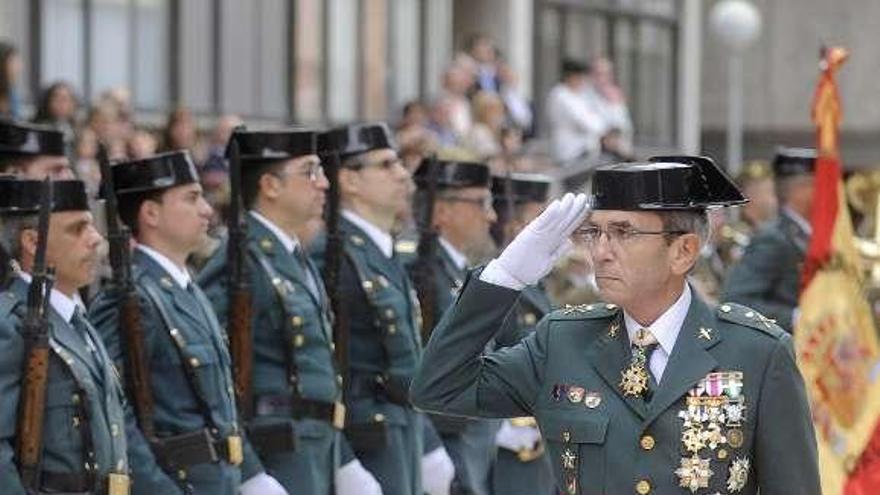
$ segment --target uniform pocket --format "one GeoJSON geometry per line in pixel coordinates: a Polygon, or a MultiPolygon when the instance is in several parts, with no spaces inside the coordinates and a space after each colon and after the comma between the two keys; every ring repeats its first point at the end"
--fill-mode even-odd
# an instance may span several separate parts
{"type": "Polygon", "coordinates": [[[547,445],[557,481],[563,493],[590,495],[604,493],[606,462],[604,447],[609,420],[608,416],[571,411],[571,413],[556,412],[539,414],[537,418],[543,437],[547,445]]]}
{"type": "Polygon", "coordinates": [[[82,436],[82,428],[88,427],[79,415],[79,404],[88,399],[73,380],[52,381],[47,386],[43,430],[43,444],[45,449],[63,451],[71,451],[80,444],[82,436]]]}
{"type": "Polygon", "coordinates": [[[213,408],[221,403],[221,398],[226,395],[223,389],[224,381],[224,370],[213,347],[208,344],[189,344],[183,350],[183,356],[186,361],[186,366],[193,371],[195,385],[199,390],[193,392],[201,393],[207,403],[213,408]]]}

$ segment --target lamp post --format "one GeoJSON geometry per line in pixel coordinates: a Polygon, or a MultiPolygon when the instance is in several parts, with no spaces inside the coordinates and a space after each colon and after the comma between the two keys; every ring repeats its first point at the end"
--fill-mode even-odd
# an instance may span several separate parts
{"type": "Polygon", "coordinates": [[[743,95],[742,58],[744,51],[759,37],[761,26],[761,17],[756,7],[746,0],[722,0],[715,5],[710,12],[710,25],[713,32],[729,51],[728,68],[728,108],[727,145],[727,169],[731,175],[736,175],[740,170],[742,163],[743,131],[743,95]]]}

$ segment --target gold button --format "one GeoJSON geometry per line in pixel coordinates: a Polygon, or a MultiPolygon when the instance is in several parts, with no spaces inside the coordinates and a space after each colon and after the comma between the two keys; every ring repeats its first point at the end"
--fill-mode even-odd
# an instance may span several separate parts
{"type": "Polygon", "coordinates": [[[655,439],[650,435],[645,435],[641,437],[640,444],[643,450],[649,451],[653,449],[655,445],[655,439]]]}
{"type": "Polygon", "coordinates": [[[73,404],[77,406],[80,402],[80,398],[79,394],[75,394],[77,393],[73,394],[71,399],[73,404]]]}
{"type": "Polygon", "coordinates": [[[390,309],[386,309],[385,314],[386,317],[390,319],[390,318],[394,318],[395,314],[394,310],[389,308],[390,309]]]}
{"type": "Polygon", "coordinates": [[[727,450],[722,448],[718,450],[717,455],[718,459],[720,460],[724,460],[728,457],[728,453],[727,450]]]}
{"type": "Polygon", "coordinates": [[[336,378],[338,384],[341,385],[343,384],[343,379],[342,375],[338,374],[336,378]]]}
{"type": "Polygon", "coordinates": [[[73,426],[74,428],[78,428],[80,424],[80,418],[77,416],[73,416],[72,421],[73,426]]]}
{"type": "Polygon", "coordinates": [[[373,284],[372,281],[366,280],[362,282],[362,286],[365,292],[371,292],[373,288],[373,284]]]}
{"type": "Polygon", "coordinates": [[[726,304],[721,306],[720,305],[720,310],[725,313],[731,312],[732,307],[726,304]]]}
{"type": "Polygon", "coordinates": [[[298,348],[303,346],[304,344],[305,339],[304,335],[300,334],[298,334],[294,336],[293,342],[294,346],[298,348]]]}
{"type": "Polygon", "coordinates": [[[614,304],[607,304],[606,307],[608,310],[612,310],[616,309],[617,306],[614,304]]]}
{"type": "Polygon", "coordinates": [[[376,422],[378,423],[380,422],[384,422],[385,420],[385,416],[382,414],[380,413],[376,413],[373,418],[375,423],[376,422]]]}
{"type": "Polygon", "coordinates": [[[331,342],[329,346],[331,351],[334,352],[335,352],[336,348],[336,346],[334,342],[331,342]]]}
{"type": "Polygon", "coordinates": [[[389,325],[388,329],[388,333],[392,335],[393,335],[396,333],[396,329],[397,330],[395,325],[389,325]]]}
{"type": "Polygon", "coordinates": [[[119,428],[117,424],[113,423],[111,425],[111,435],[114,437],[118,436],[119,432],[119,428]]]}
{"type": "Polygon", "coordinates": [[[745,313],[745,316],[748,318],[753,318],[755,315],[755,313],[751,311],[749,311],[745,313]]]}
{"type": "Polygon", "coordinates": [[[292,317],[291,320],[292,325],[297,327],[302,326],[303,322],[303,318],[302,317],[297,315],[292,317]]]}
{"type": "Polygon", "coordinates": [[[637,493],[641,495],[648,495],[651,491],[651,487],[650,483],[646,480],[641,480],[636,484],[635,488],[637,493]]]}
{"type": "Polygon", "coordinates": [[[178,470],[177,474],[179,479],[181,480],[185,480],[187,478],[187,474],[185,470],[178,470]]]}
{"type": "Polygon", "coordinates": [[[200,361],[196,358],[195,357],[191,357],[189,360],[190,365],[193,367],[197,367],[200,365],[200,361]]]}

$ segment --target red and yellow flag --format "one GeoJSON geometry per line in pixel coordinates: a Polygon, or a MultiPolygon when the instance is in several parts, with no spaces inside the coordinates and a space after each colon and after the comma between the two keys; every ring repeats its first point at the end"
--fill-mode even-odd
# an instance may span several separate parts
{"type": "Polygon", "coordinates": [[[844,194],[839,146],[839,126],[842,119],[842,109],[835,79],[836,73],[849,54],[842,48],[824,49],[820,63],[820,76],[813,102],[812,117],[817,129],[817,158],[815,174],[815,193],[811,221],[813,232],[805,259],[795,341],[799,365],[807,385],[818,441],[823,490],[824,495],[864,495],[880,493],[880,380],[880,347],[865,293],[853,229],[844,194]]]}

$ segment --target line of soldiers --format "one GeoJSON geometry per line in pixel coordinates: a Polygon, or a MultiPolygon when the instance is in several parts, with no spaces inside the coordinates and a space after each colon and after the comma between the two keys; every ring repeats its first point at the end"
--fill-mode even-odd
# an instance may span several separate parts
{"type": "MultiPolygon", "coordinates": [[[[395,242],[402,220],[410,216],[413,183],[384,124],[353,125],[320,132],[306,130],[234,131],[227,150],[233,193],[228,237],[195,277],[188,268],[187,259],[205,242],[212,210],[204,199],[195,166],[185,151],[112,164],[102,156],[102,185],[113,276],[88,303],[80,294],[93,282],[103,241],[89,207],[84,185],[70,174],[60,133],[37,126],[0,121],[0,173],[11,174],[0,178],[0,242],[6,262],[0,305],[0,480],[4,493],[185,494],[428,494],[553,493],[555,485],[535,422],[525,417],[503,422],[423,415],[409,401],[409,386],[420,364],[423,343],[460,289],[475,252],[484,251],[498,210],[505,221],[502,239],[509,239],[541,211],[550,188],[547,178],[530,176],[491,177],[486,164],[426,159],[415,173],[420,243],[395,242]],[[327,211],[325,232],[314,239],[313,226],[327,211]]],[[[505,335],[486,347],[486,352],[516,343],[552,308],[538,287],[512,315],[505,335]]]]}

